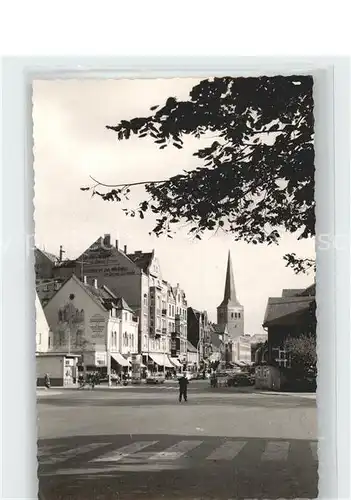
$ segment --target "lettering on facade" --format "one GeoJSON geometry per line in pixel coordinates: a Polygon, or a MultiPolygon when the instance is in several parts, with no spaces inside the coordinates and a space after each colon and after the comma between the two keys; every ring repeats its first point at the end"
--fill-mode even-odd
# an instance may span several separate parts
{"type": "Polygon", "coordinates": [[[120,266],[111,266],[109,267],[95,267],[90,268],[90,267],[86,269],[87,274],[102,274],[107,277],[116,276],[132,275],[137,274],[133,271],[128,270],[128,268],[120,266]]]}
{"type": "Polygon", "coordinates": [[[99,314],[95,314],[95,315],[91,317],[89,322],[89,326],[92,332],[92,338],[99,338],[104,337],[106,322],[105,317],[99,314]]]}

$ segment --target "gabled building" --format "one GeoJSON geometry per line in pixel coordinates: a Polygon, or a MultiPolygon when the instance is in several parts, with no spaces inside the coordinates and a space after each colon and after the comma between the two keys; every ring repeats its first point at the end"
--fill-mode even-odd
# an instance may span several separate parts
{"type": "Polygon", "coordinates": [[[284,347],[285,342],[288,337],[292,337],[299,336],[303,334],[311,334],[315,335],[316,329],[315,302],[315,283],[309,287],[303,290],[283,290],[281,297],[269,297],[267,305],[263,325],[268,334],[268,363],[274,363],[281,367],[287,367],[289,363],[288,355],[284,347]]]}
{"type": "Polygon", "coordinates": [[[42,305],[39,299],[38,294],[36,294],[35,302],[36,312],[36,353],[48,352],[49,348],[50,330],[46,317],[44,313],[42,305]]]}
{"type": "Polygon", "coordinates": [[[98,286],[97,279],[89,283],[87,279],[82,282],[73,274],[62,286],[45,306],[44,311],[50,330],[50,334],[47,353],[74,354],[82,358],[85,368],[89,370],[99,370],[106,373],[111,373],[111,368],[117,371],[129,366],[131,356],[138,352],[138,319],[123,297],[114,293],[105,286],[98,286]]]}
{"type": "Polygon", "coordinates": [[[54,277],[54,269],[56,265],[59,261],[59,258],[55,255],[35,247],[34,251],[35,263],[35,267],[36,279],[50,279],[54,277]]]}

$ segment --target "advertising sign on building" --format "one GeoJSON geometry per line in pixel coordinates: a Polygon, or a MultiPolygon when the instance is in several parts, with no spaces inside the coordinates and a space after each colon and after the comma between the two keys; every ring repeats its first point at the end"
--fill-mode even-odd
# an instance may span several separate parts
{"type": "Polygon", "coordinates": [[[176,333],[172,333],[171,338],[171,357],[176,357],[179,355],[180,351],[180,338],[176,336],[178,335],[176,333]]]}
{"type": "Polygon", "coordinates": [[[106,321],[105,317],[99,314],[95,314],[90,318],[89,322],[89,326],[91,330],[92,334],[92,338],[104,338],[105,332],[106,321]]]}

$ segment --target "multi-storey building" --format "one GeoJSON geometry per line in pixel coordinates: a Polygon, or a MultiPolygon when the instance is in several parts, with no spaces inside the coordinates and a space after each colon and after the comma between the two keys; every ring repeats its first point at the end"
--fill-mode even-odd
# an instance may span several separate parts
{"type": "Polygon", "coordinates": [[[44,307],[44,313],[50,329],[50,334],[47,345],[47,352],[58,352],[83,356],[85,366],[94,369],[98,368],[110,371],[109,367],[115,365],[115,368],[129,366],[131,362],[130,357],[138,351],[138,319],[122,296],[117,296],[104,286],[98,286],[97,279],[90,284],[86,278],[82,283],[76,276],[71,276],[44,307]]]}
{"type": "Polygon", "coordinates": [[[199,357],[200,361],[206,360],[210,355],[212,351],[211,346],[212,343],[211,338],[211,325],[208,319],[207,311],[199,311],[189,306],[187,313],[187,318],[188,340],[198,349],[199,353],[199,357]]]}
{"type": "Polygon", "coordinates": [[[175,327],[174,331],[177,339],[179,336],[179,356],[183,363],[187,363],[187,302],[185,292],[180,287],[178,282],[177,286],[172,288],[175,304],[175,314],[174,319],[175,327]]]}
{"type": "Polygon", "coordinates": [[[91,279],[97,279],[112,291],[122,295],[139,318],[139,337],[138,350],[143,356],[143,362],[148,365],[152,364],[162,367],[171,368],[180,366],[177,358],[170,361],[169,356],[175,358],[183,354],[186,358],[187,346],[186,310],[187,306],[185,292],[178,287],[173,287],[163,279],[159,262],[153,251],[146,253],[141,251],[129,252],[126,246],[121,250],[117,241],[112,246],[110,234],[101,237],[77,259],[76,274],[83,273],[91,279]]]}

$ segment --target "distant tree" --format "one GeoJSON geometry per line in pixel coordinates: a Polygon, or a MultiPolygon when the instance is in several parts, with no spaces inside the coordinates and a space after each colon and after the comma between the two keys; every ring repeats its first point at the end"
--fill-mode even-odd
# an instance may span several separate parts
{"type": "MultiPolygon", "coordinates": [[[[158,236],[164,234],[171,238],[174,226],[182,222],[188,223],[189,233],[199,239],[206,230],[215,231],[221,230],[234,234],[234,239],[254,243],[278,243],[283,230],[297,234],[299,239],[313,237],[315,232],[313,117],[313,81],[312,76],[293,76],[256,77],[244,78],[223,77],[203,80],[191,90],[189,100],[180,101],[170,96],[164,105],[151,107],[151,116],[133,118],[106,127],[116,133],[118,140],[127,140],[134,135],[140,138],[151,137],[161,150],[169,146],[182,149],[184,136],[190,135],[198,138],[211,136],[216,139],[208,146],[193,153],[199,160],[201,166],[164,180],[140,182],[107,186],[94,179],[94,186],[85,188],[109,201],[120,201],[129,194],[133,185],[144,184],[148,196],[135,211],[124,209],[127,215],[144,217],[145,212],[150,211],[158,216],[156,224],[152,231],[158,236]]],[[[314,262],[290,254],[285,257],[287,266],[291,266],[295,272],[304,272],[314,266],[314,262]]]]}
{"type": "Polygon", "coordinates": [[[291,363],[292,367],[301,372],[305,374],[312,372],[316,373],[317,359],[316,340],[316,336],[312,334],[304,334],[296,338],[290,337],[285,342],[285,349],[289,354],[291,358],[291,363]]]}

